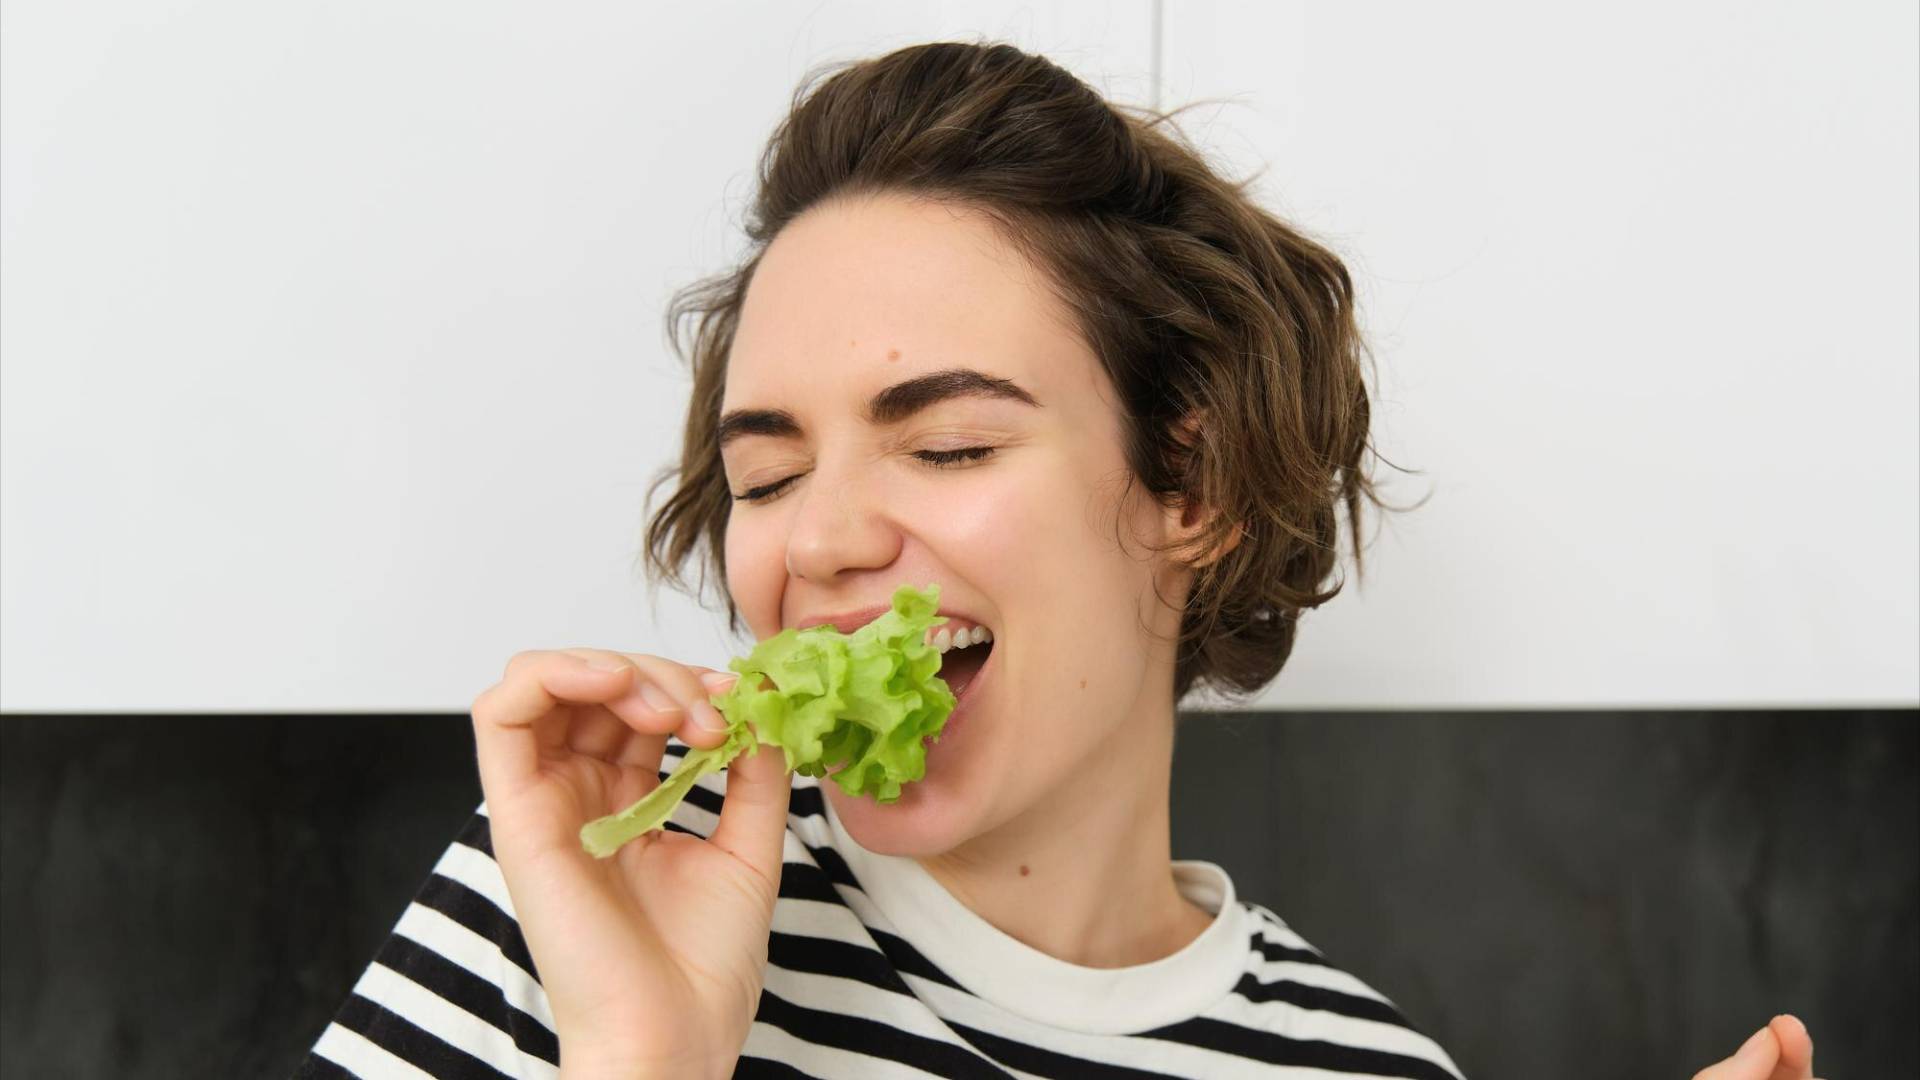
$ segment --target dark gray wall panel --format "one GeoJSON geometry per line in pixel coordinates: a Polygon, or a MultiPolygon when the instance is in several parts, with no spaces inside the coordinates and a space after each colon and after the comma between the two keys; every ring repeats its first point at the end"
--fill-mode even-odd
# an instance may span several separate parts
{"type": "Polygon", "coordinates": [[[1811,1027],[1820,1076],[1910,1076],[1920,1072],[1920,952],[1916,858],[1920,829],[1915,712],[1247,714],[1183,726],[1176,750],[1175,845],[1179,855],[1220,861],[1248,891],[1338,962],[1392,998],[1447,1046],[1470,1076],[1683,1077],[1729,1053],[1777,1012],[1794,1012],[1811,1027]]]}
{"type": "MultiPolygon", "coordinates": [[[[1780,1010],[1797,1012],[1814,1030],[1822,1076],[1906,1076],[1920,1071],[1920,883],[1916,712],[1200,714],[1183,722],[1175,757],[1175,855],[1224,864],[1245,896],[1273,909],[1332,958],[1388,995],[1447,1046],[1471,1077],[1690,1076],[1780,1010]]],[[[466,717],[5,717],[0,733],[0,1072],[43,1077],[283,1076],[316,1037],[479,797],[466,717]]]]}

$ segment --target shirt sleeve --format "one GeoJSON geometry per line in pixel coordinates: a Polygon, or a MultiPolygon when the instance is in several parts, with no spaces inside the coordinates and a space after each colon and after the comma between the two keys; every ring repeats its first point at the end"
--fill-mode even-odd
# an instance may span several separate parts
{"type": "Polygon", "coordinates": [[[492,850],[484,802],[445,851],[326,1029],[293,1074],[294,1080],[318,1078],[534,1078],[549,1080],[558,1076],[559,1046],[549,1005],[492,850]]]}

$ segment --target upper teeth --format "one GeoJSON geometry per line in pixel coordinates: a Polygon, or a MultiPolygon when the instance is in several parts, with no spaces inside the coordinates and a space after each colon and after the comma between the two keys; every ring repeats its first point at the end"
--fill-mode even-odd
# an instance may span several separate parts
{"type": "Polygon", "coordinates": [[[928,641],[938,652],[944,654],[952,649],[956,649],[993,640],[991,631],[984,626],[962,627],[957,630],[944,626],[929,634],[928,641]]]}

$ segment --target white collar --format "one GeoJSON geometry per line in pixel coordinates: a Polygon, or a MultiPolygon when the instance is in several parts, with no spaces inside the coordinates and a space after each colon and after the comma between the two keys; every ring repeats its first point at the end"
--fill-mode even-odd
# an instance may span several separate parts
{"type": "Polygon", "coordinates": [[[1073,964],[1048,955],[999,930],[957,900],[912,858],[879,854],[863,849],[847,832],[823,792],[823,802],[834,843],[868,897],[902,938],[968,991],[1019,1016],[1066,1030],[1105,1035],[1138,1032],[1189,1019],[1229,992],[1245,972],[1250,929],[1228,873],[1211,862],[1174,860],[1172,868],[1180,894],[1216,915],[1208,929],[1179,951],[1158,961],[1122,968],[1095,968],[1073,964]]]}

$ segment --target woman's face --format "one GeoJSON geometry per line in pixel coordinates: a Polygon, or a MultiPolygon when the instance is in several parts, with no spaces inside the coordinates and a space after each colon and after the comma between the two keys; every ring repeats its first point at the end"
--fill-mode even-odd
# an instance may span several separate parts
{"type": "MultiPolygon", "coordinates": [[[[1115,513],[1126,537],[1162,541],[1167,515],[1138,493],[1117,510],[1127,474],[1118,406],[1102,368],[1038,273],[1000,240],[986,218],[954,206],[889,196],[815,208],[780,232],[765,254],[747,294],[729,362],[721,412],[784,411],[792,425],[762,421],[723,441],[724,468],[734,496],[786,482],[762,502],[734,501],[726,533],[727,585],[756,639],[889,603],[896,586],[939,584],[941,612],[964,613],[993,632],[993,653],[960,721],[929,746],[925,778],[884,806],[821,784],[849,831],[870,851],[919,856],[945,852],[1064,792],[1107,784],[1145,747],[1165,749],[1171,721],[1171,649],[1179,614],[1155,600],[1152,564],[1137,544],[1115,546],[1115,513]],[[967,368],[1003,390],[921,400],[875,397],[904,381],[967,368]],[[977,447],[992,452],[940,468],[917,454],[977,447]]],[[[1162,579],[1161,590],[1176,604],[1181,580],[1162,579]]]]}

